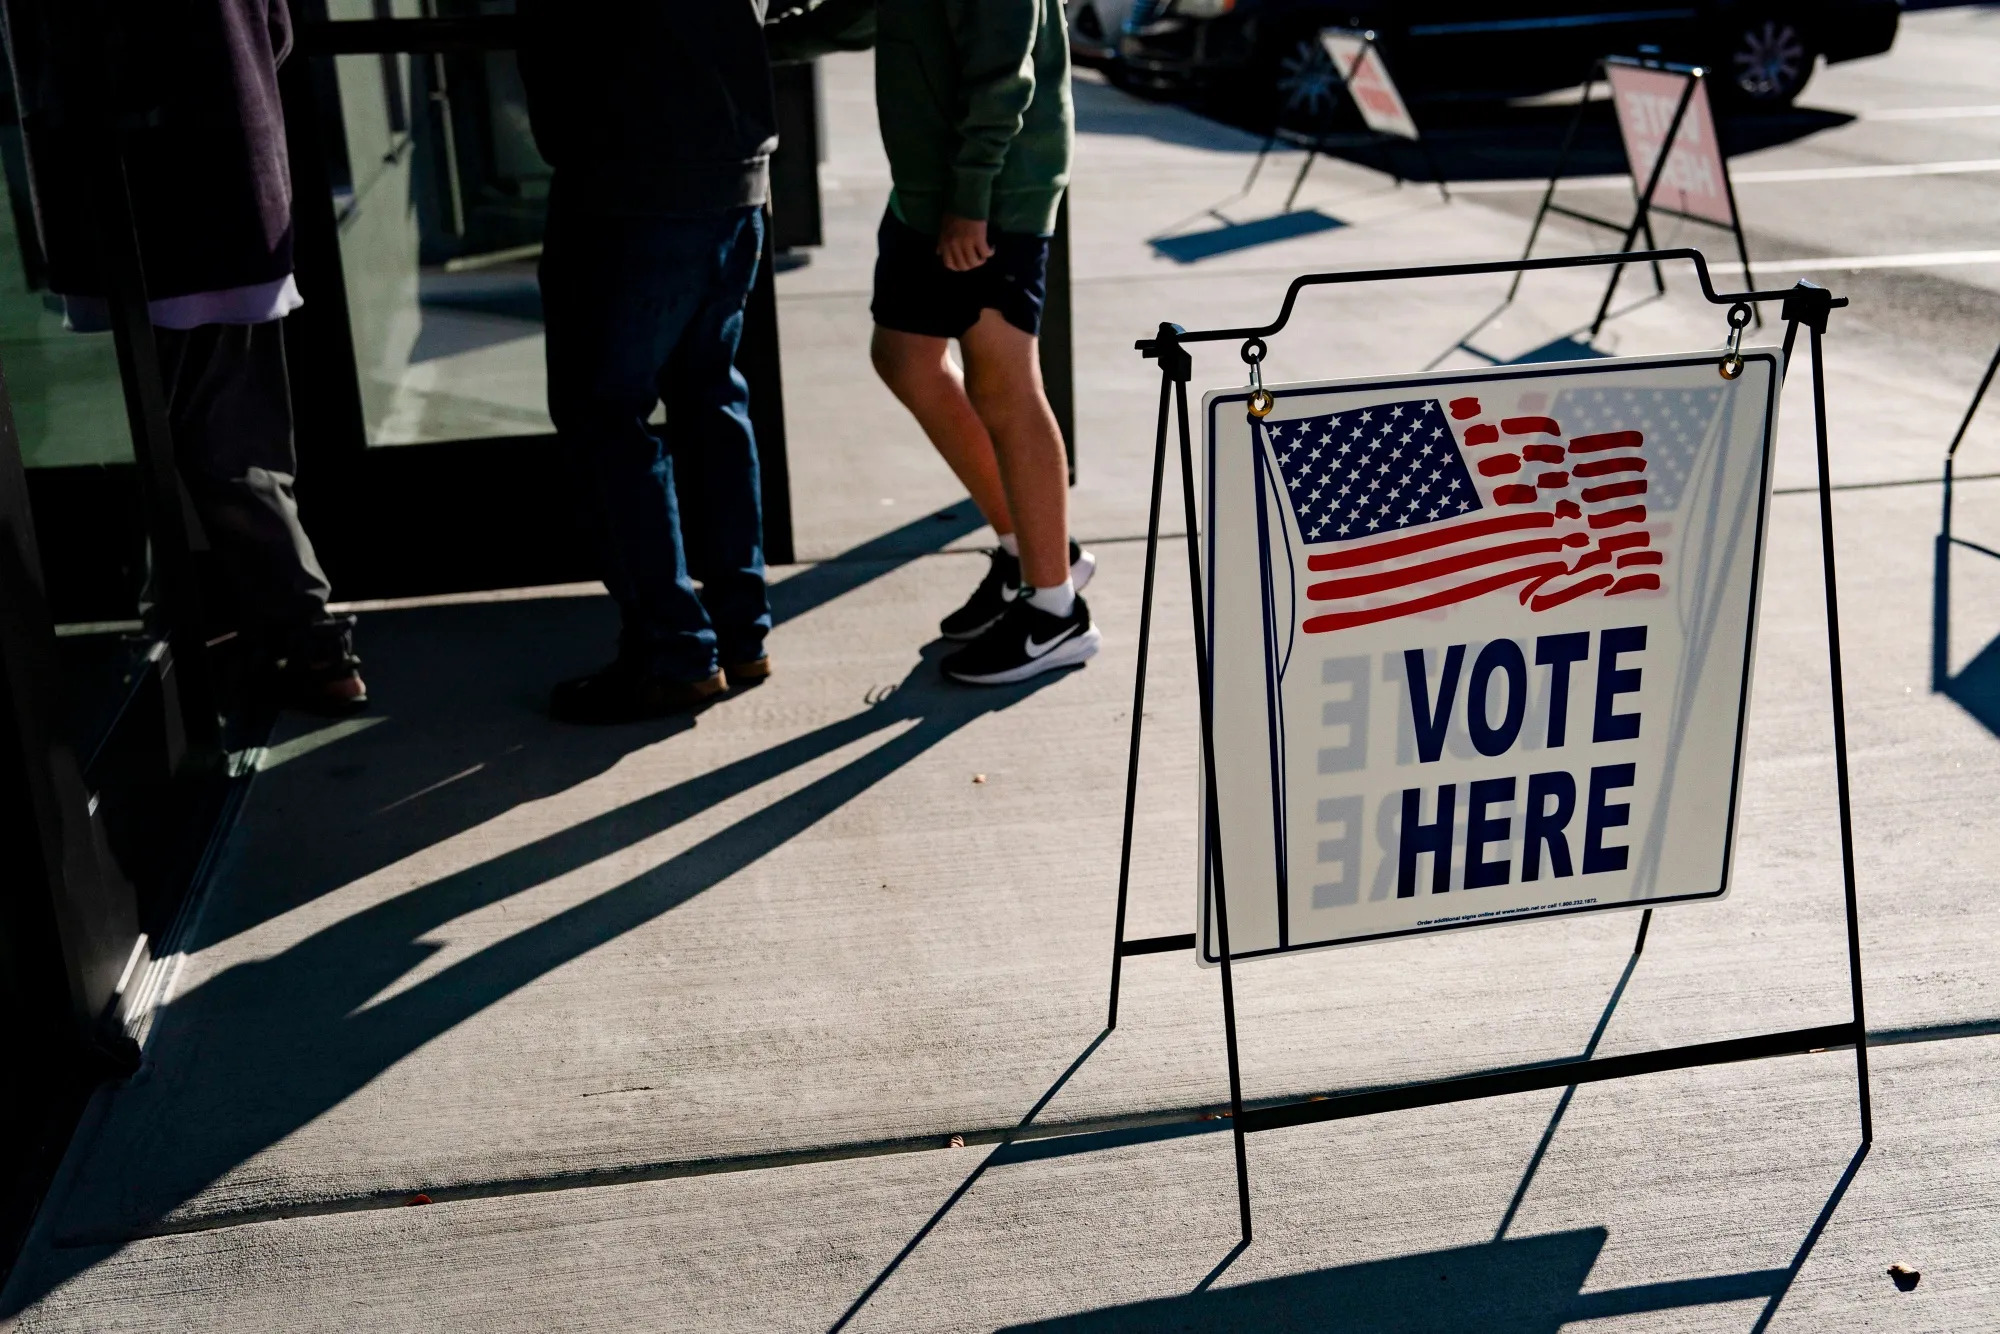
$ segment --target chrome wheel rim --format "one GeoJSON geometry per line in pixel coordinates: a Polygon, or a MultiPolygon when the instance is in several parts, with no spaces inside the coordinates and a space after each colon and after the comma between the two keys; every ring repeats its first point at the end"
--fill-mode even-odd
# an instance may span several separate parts
{"type": "Polygon", "coordinates": [[[1768,19],[1760,26],[1747,29],[1741,34],[1732,57],[1736,84],[1744,93],[1757,100],[1770,100],[1784,97],[1801,86],[1808,54],[1803,40],[1794,24],[1768,19]]]}
{"type": "Polygon", "coordinates": [[[1276,86],[1283,109],[1292,116],[1311,119],[1323,118],[1333,112],[1339,93],[1340,83],[1330,58],[1316,41],[1300,38],[1278,62],[1276,86]]]}

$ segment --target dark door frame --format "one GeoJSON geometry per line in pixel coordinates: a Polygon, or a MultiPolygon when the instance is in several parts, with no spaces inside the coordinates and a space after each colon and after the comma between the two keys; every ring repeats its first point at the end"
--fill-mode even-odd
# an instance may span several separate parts
{"type": "MultiPolygon", "coordinates": [[[[341,128],[323,123],[333,56],[435,54],[514,50],[519,26],[511,15],[457,18],[306,21],[300,27],[296,55],[280,70],[292,170],[298,277],[308,302],[286,320],[298,421],[301,509],[339,597],[346,599],[402,596],[578,581],[595,577],[592,543],[572,502],[570,471],[550,433],[368,448],[324,144],[341,128]]],[[[750,299],[740,363],[751,386],[751,412],[762,463],[767,556],[776,564],[795,559],[772,267],[767,228],[766,259],[750,299]]]]}

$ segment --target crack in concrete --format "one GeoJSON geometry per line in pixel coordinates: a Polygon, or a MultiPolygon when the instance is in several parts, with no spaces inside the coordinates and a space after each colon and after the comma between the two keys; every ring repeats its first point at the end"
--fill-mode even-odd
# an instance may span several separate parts
{"type": "MultiPolygon", "coordinates": [[[[260,1223],[407,1207],[417,1203],[446,1203],[635,1184],[975,1146],[1021,1146],[997,1160],[995,1165],[1104,1150],[1164,1139],[1226,1131],[1229,1106],[1224,1102],[1123,1115],[1091,1117],[1049,1125],[1012,1125],[830,1144],[756,1154],[731,1155],[445,1185],[429,1185],[219,1211],[116,1232],[70,1234],[52,1243],[64,1249],[122,1245],[147,1238],[205,1232],[260,1223]]],[[[2000,1017],[1981,1020],[1870,1030],[1870,1048],[2000,1035],[2000,1017]]],[[[1344,1087],[1315,1094],[1246,1099],[1246,1110],[1274,1107],[1301,1101],[1383,1091],[1436,1081],[1422,1080],[1344,1087]]],[[[1472,1072],[1483,1075],[1540,1069],[1582,1061],[1584,1057],[1563,1057],[1472,1072]]],[[[1845,1051],[1851,1044],[1838,1044],[1815,1052],[1845,1051]]]]}

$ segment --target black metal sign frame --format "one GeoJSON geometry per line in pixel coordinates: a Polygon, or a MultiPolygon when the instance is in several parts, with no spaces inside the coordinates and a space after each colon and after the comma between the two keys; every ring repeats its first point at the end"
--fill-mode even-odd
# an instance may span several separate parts
{"type": "MultiPolygon", "coordinates": [[[[1261,146],[1240,195],[1247,195],[1254,185],[1272,148],[1281,141],[1308,150],[1289,192],[1282,212],[1289,214],[1317,156],[1336,148],[1378,148],[1385,171],[1401,186],[1407,178],[1396,166],[1389,150],[1393,143],[1411,142],[1391,133],[1370,128],[1361,133],[1311,134],[1274,126],[1261,146]]],[[[1360,38],[1363,49],[1345,72],[1335,64],[1335,72],[1344,91],[1360,110],[1351,88],[1352,77],[1373,50],[1387,75],[1388,67],[1374,31],[1330,27],[1319,31],[1360,38]]],[[[1429,142],[1420,129],[1414,141],[1423,152],[1433,180],[1447,204],[1451,198],[1445,176],[1429,142]]],[[[1402,100],[1400,87],[1396,88],[1398,99],[1402,100]]],[[[1334,58],[1327,52],[1330,64],[1334,58]]]]}
{"type": "MultiPolygon", "coordinates": [[[[1252,1219],[1246,1141],[1248,1134],[1279,1128],[1654,1073],[1847,1047],[1854,1049],[1862,1142],[1873,1143],[1853,841],[1822,347],[1830,312],[1848,301],[1804,280],[1789,290],[1716,293],[1702,252],[1688,247],[1547,258],[1308,274],[1292,280],[1276,320],[1264,326],[1191,331],[1167,322],[1135,347],[1162,367],[1112,957],[1107,1028],[1116,1028],[1124,958],[1195,949],[1194,932],[1129,940],[1125,935],[1169,418],[1177,428],[1194,637],[1204,793],[1205,860],[1211,875],[1242,1240],[1252,1240],[1252,1219]],[[1754,309],[1759,302],[1780,302],[1786,327],[1783,364],[1787,366],[1800,328],[1808,330],[1815,423],[1828,659],[1852,1014],[1838,1023],[1608,1057],[1584,1057],[1545,1065],[1427,1081],[1348,1095],[1244,1108],[1213,740],[1211,656],[1205,618],[1188,391],[1193,365],[1188,344],[1240,340],[1242,360],[1254,365],[1266,355],[1264,339],[1285,329],[1301,291],[1311,287],[1684,260],[1692,263],[1708,303],[1754,309]]],[[[1633,955],[1642,953],[1651,918],[1651,909],[1642,915],[1633,955]]]]}
{"type": "MultiPolygon", "coordinates": [[[[1719,226],[1711,219],[1653,203],[1688,111],[1698,90],[1705,92],[1708,72],[1704,67],[1670,63],[1654,59],[1612,56],[1598,59],[1583,86],[1583,95],[1566,131],[1557,160],[1531,227],[1522,257],[1529,260],[1546,216],[1552,213],[1602,229],[1621,233],[1619,252],[1630,252],[1642,234],[1649,249],[1656,248],[1650,217],[1654,212],[1709,226],[1719,226]],[[1592,104],[1597,82],[1608,81],[1607,68],[1614,65],[1687,75],[1685,86],[1646,182],[1640,188],[1634,163],[1627,162],[1637,193],[1633,218],[1623,223],[1553,201],[1582,123],[1592,104]]],[[[1734,238],[1746,288],[1754,288],[1755,284],[1727,158],[1716,145],[1731,218],[1730,230],[1734,238]]],[[[1624,266],[1621,262],[1613,271],[1588,333],[1593,339],[1600,331],[1608,315],[1624,266]]],[[[1657,261],[1651,265],[1656,293],[1665,293],[1664,276],[1657,261]]],[[[1521,285],[1518,271],[1506,298],[1511,303],[1521,285]]],[[[1753,306],[1759,328],[1762,324],[1761,313],[1753,306]]]]}

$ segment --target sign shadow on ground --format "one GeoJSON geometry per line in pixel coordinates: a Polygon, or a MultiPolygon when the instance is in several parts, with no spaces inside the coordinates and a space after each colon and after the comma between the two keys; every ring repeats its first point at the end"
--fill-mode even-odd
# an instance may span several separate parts
{"type": "Polygon", "coordinates": [[[1179,264],[1191,264],[1221,255],[1347,227],[1343,221],[1314,209],[1305,209],[1242,222],[1225,222],[1222,226],[1202,231],[1151,239],[1150,243],[1156,253],[1179,264]]]}
{"type": "Polygon", "coordinates": [[[1212,1283],[1244,1249],[1241,1243],[1189,1294],[1117,1305],[1042,1321],[1004,1327],[996,1334],[1111,1334],[1115,1331],[1174,1331],[1191,1334],[1251,1329],[1277,1334],[1450,1334],[1473,1329],[1485,1334],[1553,1334],[1577,1322],[1755,1300],[1765,1303],[1750,1329],[1759,1334],[1768,1328],[1867,1157],[1866,1144],[1851,1156],[1787,1266],[1583,1291],[1609,1234],[1601,1225],[1331,1267],[1220,1288],[1212,1283]]]}
{"type": "Polygon", "coordinates": [[[2000,556],[1982,545],[1942,534],[1938,538],[1934,569],[1934,585],[1932,690],[1951,699],[1989,731],[2000,737],[2000,635],[1992,639],[1956,672],[1950,671],[1951,547],[1965,547],[1978,556],[2000,556]]]}
{"type": "Polygon", "coordinates": [[[1004,1334],[1108,1334],[1112,1331],[1386,1331],[1447,1334],[1476,1329],[1489,1334],[1554,1334],[1570,1322],[1771,1297],[1787,1281],[1787,1269],[1762,1270],[1585,1293],[1582,1289],[1609,1235],[1601,1226],[1401,1256],[1100,1309],[1050,1320],[1005,1327],[1004,1334]]]}

